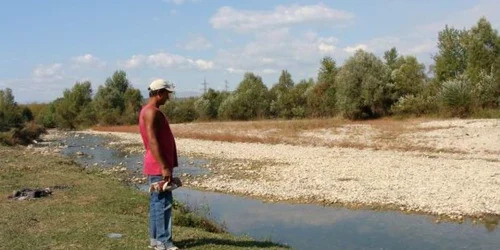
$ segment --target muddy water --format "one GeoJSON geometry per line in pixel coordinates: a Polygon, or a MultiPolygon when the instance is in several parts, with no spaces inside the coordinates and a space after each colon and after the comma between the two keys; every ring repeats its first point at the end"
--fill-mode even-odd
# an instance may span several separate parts
{"type": "MultiPolygon", "coordinates": [[[[435,223],[433,217],[420,215],[408,215],[397,212],[379,212],[367,210],[353,210],[312,205],[299,205],[276,203],[270,204],[249,198],[218,193],[198,191],[186,188],[181,188],[173,192],[175,198],[194,207],[208,208],[202,210],[214,219],[226,226],[229,232],[240,235],[248,235],[256,239],[269,240],[286,244],[295,249],[493,249],[500,249],[500,232],[495,225],[474,224],[467,222],[462,224],[454,223],[435,223]]],[[[68,147],[63,150],[63,154],[74,156],[81,164],[89,166],[96,165],[105,168],[121,165],[131,171],[140,172],[142,167],[142,155],[127,155],[105,146],[106,139],[97,136],[85,135],[67,137],[64,142],[68,147]],[[76,156],[77,151],[84,154],[80,156],[76,156]]],[[[210,174],[202,166],[208,163],[205,159],[197,159],[181,158],[177,174],[188,173],[194,175],[210,174]]]]}

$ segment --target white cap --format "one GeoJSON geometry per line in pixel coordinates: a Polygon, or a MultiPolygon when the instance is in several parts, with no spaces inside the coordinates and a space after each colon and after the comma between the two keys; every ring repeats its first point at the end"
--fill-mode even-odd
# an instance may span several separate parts
{"type": "Polygon", "coordinates": [[[174,85],[165,80],[161,79],[156,79],[150,84],[148,89],[149,91],[153,91],[163,89],[165,89],[170,92],[174,92],[174,85]]]}

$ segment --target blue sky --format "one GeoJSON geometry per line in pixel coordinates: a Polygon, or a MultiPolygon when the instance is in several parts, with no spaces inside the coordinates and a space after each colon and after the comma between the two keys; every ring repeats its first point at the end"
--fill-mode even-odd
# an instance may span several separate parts
{"type": "Polygon", "coordinates": [[[64,89],[72,87],[76,81],[91,80],[94,91],[117,69],[125,69],[133,86],[142,90],[145,95],[148,84],[155,78],[163,78],[174,82],[179,96],[200,94],[204,77],[211,88],[222,90],[227,79],[230,91],[237,86],[245,72],[250,71],[260,75],[269,87],[276,83],[282,69],[288,69],[295,81],[316,76],[320,59],[325,56],[331,56],[340,64],[359,47],[379,55],[394,46],[403,54],[417,56],[419,60],[427,65],[432,63],[431,55],[435,53],[437,33],[447,24],[459,28],[469,28],[483,15],[498,29],[500,25],[500,2],[493,0],[465,0],[417,1],[404,0],[286,1],[261,0],[247,1],[201,0],[147,0],[69,1],[65,0],[27,1],[13,1],[1,0],[0,5],[0,89],[11,88],[19,103],[51,101],[61,96],[64,89]]]}

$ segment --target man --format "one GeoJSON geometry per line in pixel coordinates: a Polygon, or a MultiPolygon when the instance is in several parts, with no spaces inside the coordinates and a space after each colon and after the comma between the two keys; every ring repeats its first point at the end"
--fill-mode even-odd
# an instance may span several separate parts
{"type": "MultiPolygon", "coordinates": [[[[170,99],[174,90],[172,85],[166,81],[158,78],[149,85],[149,98],[148,102],[142,109],[140,113],[139,120],[140,133],[146,150],[144,158],[144,174],[148,176],[149,184],[163,180],[168,182],[172,182],[173,169],[178,166],[178,161],[175,140],[172,133],[166,116],[160,111],[159,107],[164,104],[170,99]]],[[[179,249],[173,244],[172,237],[172,213],[173,197],[171,191],[167,191],[159,192],[155,191],[150,194],[150,247],[159,250],[174,250],[179,249]]]]}

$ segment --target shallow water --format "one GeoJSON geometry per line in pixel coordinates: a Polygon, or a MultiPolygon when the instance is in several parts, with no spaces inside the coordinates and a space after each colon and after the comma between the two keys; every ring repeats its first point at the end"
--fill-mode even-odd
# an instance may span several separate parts
{"type": "MultiPolygon", "coordinates": [[[[247,235],[260,240],[269,240],[286,244],[295,249],[493,249],[500,249],[500,230],[496,230],[495,226],[487,228],[481,224],[475,225],[469,222],[461,224],[455,223],[444,223],[436,224],[433,217],[420,215],[409,215],[397,212],[379,212],[368,210],[354,210],[314,205],[299,205],[279,203],[264,203],[258,200],[238,196],[194,190],[186,188],[180,188],[173,192],[176,199],[193,207],[207,207],[209,211],[209,216],[226,226],[229,232],[240,235],[247,235]]],[[[77,157],[77,161],[85,165],[92,165],[96,163],[103,167],[111,167],[120,164],[133,171],[142,171],[142,155],[126,155],[115,150],[104,146],[106,139],[91,135],[69,136],[64,142],[68,146],[62,153],[74,156],[77,151],[83,152],[85,156],[77,157]]],[[[202,159],[191,159],[180,157],[180,167],[176,169],[177,174],[188,173],[195,175],[202,174],[210,174],[207,170],[201,167],[209,162],[202,159]]]]}
{"type": "MultiPolygon", "coordinates": [[[[84,166],[97,166],[105,168],[109,168],[117,166],[125,167],[131,171],[142,173],[142,166],[143,156],[138,154],[130,155],[106,146],[108,140],[105,138],[93,135],[85,134],[74,134],[64,139],[63,142],[67,147],[62,150],[62,154],[75,157],[78,162],[84,166]],[[77,155],[77,151],[83,153],[83,155],[77,155]]],[[[208,161],[203,159],[191,159],[183,157],[179,157],[179,167],[175,169],[175,174],[178,175],[185,173],[195,176],[198,175],[210,174],[207,168],[202,168],[202,166],[208,164],[208,161]]]]}

